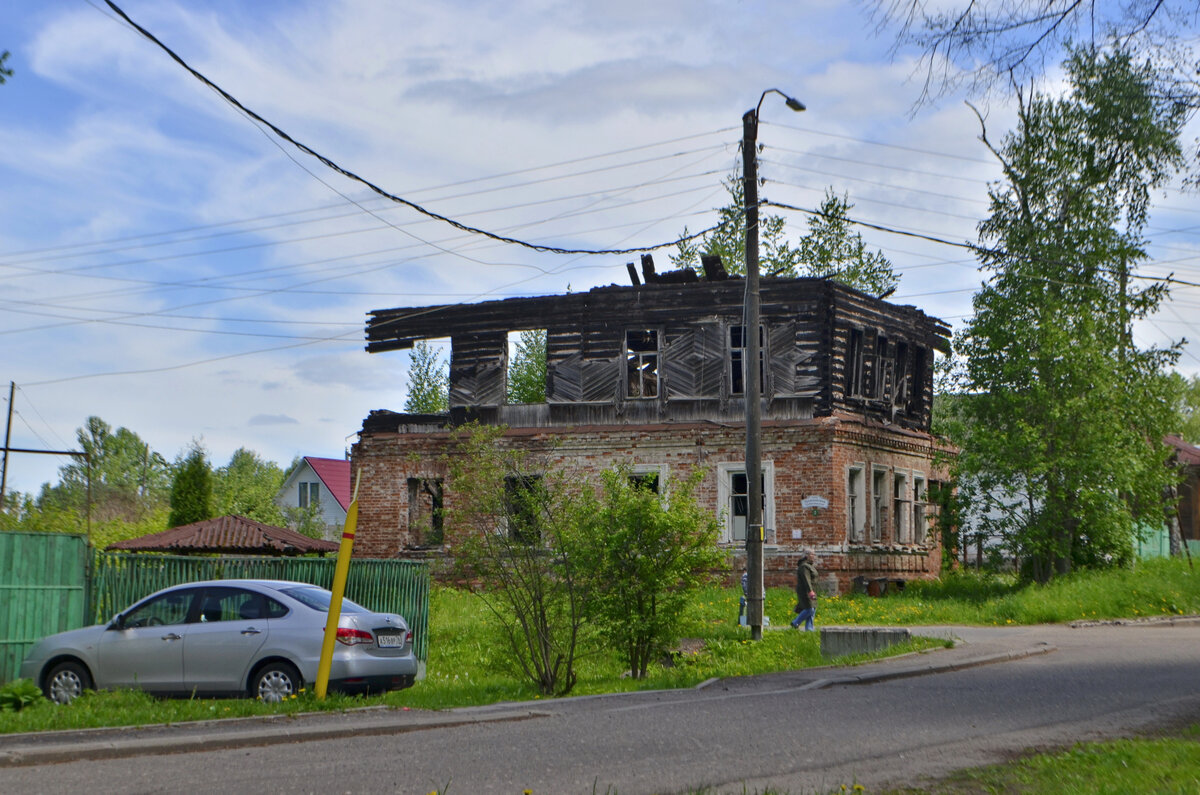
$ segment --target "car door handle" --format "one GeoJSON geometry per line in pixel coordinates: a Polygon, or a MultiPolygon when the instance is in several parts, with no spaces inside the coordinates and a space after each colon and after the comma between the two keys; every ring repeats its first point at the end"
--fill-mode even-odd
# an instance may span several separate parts
{"type": "Polygon", "coordinates": [[[181,636],[173,632],[168,634],[161,637],[161,639],[165,641],[169,641],[180,640],[181,636]]]}
{"type": "Polygon", "coordinates": [[[259,630],[253,627],[249,627],[240,631],[242,635],[250,635],[261,634],[261,630],[259,630]]]}

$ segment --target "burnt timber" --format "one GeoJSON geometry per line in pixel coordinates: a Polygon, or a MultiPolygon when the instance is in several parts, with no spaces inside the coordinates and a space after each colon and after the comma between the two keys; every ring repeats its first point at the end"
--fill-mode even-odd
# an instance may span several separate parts
{"type": "MultiPolygon", "coordinates": [[[[366,329],[367,352],[376,353],[410,348],[418,340],[451,338],[450,387],[451,424],[471,419],[514,426],[637,424],[699,420],[736,421],[744,417],[744,405],[732,382],[727,339],[730,327],[741,327],[744,281],[732,280],[600,287],[584,293],[509,299],[470,304],[390,309],[371,311],[366,329]],[[547,392],[545,405],[505,406],[509,332],[536,329],[547,331],[547,392]],[[659,388],[653,398],[629,398],[626,388],[625,331],[635,329],[654,329],[661,334],[659,388]]],[[[764,350],[763,419],[797,419],[827,416],[837,411],[859,414],[910,429],[928,431],[932,398],[932,351],[949,352],[949,327],[914,307],[893,305],[827,279],[763,279],[761,293],[764,350]]],[[[401,415],[385,412],[369,419],[364,431],[401,421],[401,415]]]]}

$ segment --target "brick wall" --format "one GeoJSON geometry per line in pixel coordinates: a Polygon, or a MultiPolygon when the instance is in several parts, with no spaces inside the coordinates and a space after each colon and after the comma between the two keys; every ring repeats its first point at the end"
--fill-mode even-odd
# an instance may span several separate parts
{"type": "MultiPolygon", "coordinates": [[[[934,454],[939,449],[928,435],[837,416],[810,420],[762,423],[763,470],[772,472],[774,521],[764,513],[768,541],[764,551],[764,578],[770,586],[792,586],[799,551],[806,546],[815,551],[823,589],[834,593],[847,590],[855,577],[900,579],[931,578],[940,571],[941,551],[932,532],[922,544],[896,537],[891,521],[891,493],[879,543],[872,542],[869,521],[863,543],[852,543],[848,537],[847,479],[850,466],[862,466],[867,473],[881,471],[890,489],[896,471],[905,474],[911,492],[914,472],[929,481],[944,479],[944,473],[935,470],[934,454]],[[804,508],[801,501],[815,496],[828,500],[828,508],[804,508]]],[[[714,512],[729,511],[720,503],[722,472],[740,467],[744,459],[744,432],[739,426],[700,423],[644,426],[596,426],[568,429],[508,429],[502,443],[544,453],[551,467],[568,467],[587,477],[619,463],[642,468],[665,468],[669,477],[682,476],[700,466],[707,471],[696,498],[714,512]]],[[[410,527],[409,478],[446,478],[444,457],[452,448],[451,433],[444,431],[404,433],[364,433],[351,452],[354,469],[362,472],[356,550],[373,557],[406,556],[422,543],[422,527],[410,527]]],[[[730,582],[738,581],[745,564],[741,542],[724,541],[733,563],[730,582]]],[[[447,486],[444,501],[452,507],[454,495],[447,486]]],[[[446,538],[452,538],[456,528],[445,527],[446,538]]],[[[870,505],[870,477],[865,497],[870,505]]]]}

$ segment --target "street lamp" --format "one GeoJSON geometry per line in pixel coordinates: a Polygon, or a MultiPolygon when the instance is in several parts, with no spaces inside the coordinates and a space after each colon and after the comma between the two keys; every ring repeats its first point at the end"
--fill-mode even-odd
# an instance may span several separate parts
{"type": "Polygon", "coordinates": [[[764,537],[762,513],[761,450],[761,397],[759,249],[757,174],[757,132],[759,112],[764,99],[770,93],[776,93],[783,97],[787,106],[797,112],[806,110],[805,104],[773,88],[763,92],[755,108],[746,112],[743,117],[743,173],[745,228],[745,290],[743,343],[745,350],[744,394],[746,413],[746,447],[745,462],[747,485],[746,553],[747,561],[747,621],[750,627],[752,640],[762,640],[764,582],[763,577],[763,549],[764,537]]]}

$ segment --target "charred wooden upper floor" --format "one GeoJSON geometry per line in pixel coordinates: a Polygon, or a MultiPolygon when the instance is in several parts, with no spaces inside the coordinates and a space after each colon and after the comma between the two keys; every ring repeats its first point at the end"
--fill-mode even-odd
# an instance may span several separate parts
{"type": "MultiPolygon", "coordinates": [[[[373,411],[363,431],[391,431],[478,420],[516,427],[714,421],[740,421],[744,416],[742,363],[746,336],[743,323],[744,281],[736,278],[679,283],[660,279],[650,284],[598,287],[584,293],[507,299],[470,304],[383,309],[371,312],[366,326],[367,351],[374,353],[410,348],[418,340],[451,338],[449,417],[373,411]],[[546,401],[536,405],[506,405],[510,332],[545,329],[547,341],[546,401]]],[[[760,282],[763,420],[806,419],[845,411],[915,430],[928,430],[932,400],[932,351],[949,352],[948,325],[911,306],[898,306],[823,278],[765,278],[760,282]]]]}

